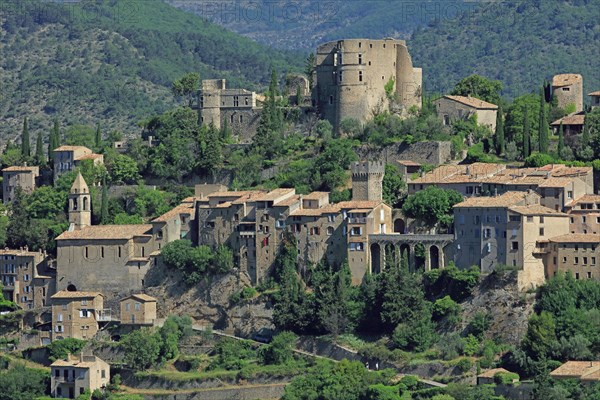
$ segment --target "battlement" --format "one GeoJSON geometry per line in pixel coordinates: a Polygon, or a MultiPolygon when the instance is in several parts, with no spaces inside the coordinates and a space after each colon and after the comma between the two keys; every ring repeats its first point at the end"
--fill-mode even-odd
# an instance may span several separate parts
{"type": "Polygon", "coordinates": [[[353,176],[374,174],[385,174],[385,163],[381,161],[362,161],[360,162],[355,162],[352,166],[351,170],[353,176]]]}

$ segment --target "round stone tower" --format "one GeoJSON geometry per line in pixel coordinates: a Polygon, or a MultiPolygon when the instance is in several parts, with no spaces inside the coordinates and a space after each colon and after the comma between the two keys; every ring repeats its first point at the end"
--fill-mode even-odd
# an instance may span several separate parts
{"type": "Polygon", "coordinates": [[[375,161],[364,161],[360,162],[357,162],[352,165],[352,196],[353,200],[362,201],[382,201],[382,183],[385,171],[385,165],[383,162],[375,161]]]}

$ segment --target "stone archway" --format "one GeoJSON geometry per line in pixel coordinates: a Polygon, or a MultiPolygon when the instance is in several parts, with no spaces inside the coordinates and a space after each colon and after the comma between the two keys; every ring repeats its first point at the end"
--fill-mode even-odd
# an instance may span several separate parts
{"type": "Polygon", "coordinates": [[[400,218],[399,218],[395,220],[394,221],[394,233],[397,233],[404,234],[406,229],[406,225],[404,220],[400,218]]]}
{"type": "Polygon", "coordinates": [[[66,289],[67,291],[72,292],[76,292],[77,290],[76,286],[72,284],[69,284],[66,289]]]}
{"type": "Polygon", "coordinates": [[[379,274],[381,271],[381,249],[379,245],[380,244],[375,243],[370,246],[371,260],[371,273],[374,274],[379,274]]]}

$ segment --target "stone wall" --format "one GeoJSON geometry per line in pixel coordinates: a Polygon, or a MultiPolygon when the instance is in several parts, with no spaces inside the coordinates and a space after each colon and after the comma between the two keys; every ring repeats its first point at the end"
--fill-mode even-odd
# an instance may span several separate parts
{"type": "Polygon", "coordinates": [[[417,142],[410,145],[399,143],[382,148],[363,145],[355,150],[360,160],[382,161],[388,164],[395,164],[397,160],[408,160],[424,164],[441,165],[451,160],[451,142],[428,141],[426,142],[417,142]]]}

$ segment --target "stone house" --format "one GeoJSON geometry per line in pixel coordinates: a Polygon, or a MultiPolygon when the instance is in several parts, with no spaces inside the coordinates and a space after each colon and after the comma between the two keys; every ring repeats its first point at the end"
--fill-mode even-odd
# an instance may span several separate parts
{"type": "Polygon", "coordinates": [[[234,136],[238,137],[240,143],[250,143],[252,138],[256,132],[262,109],[258,102],[260,98],[256,93],[243,89],[232,89],[226,88],[226,79],[212,79],[208,80],[202,80],[201,87],[198,93],[198,110],[199,122],[206,125],[213,124],[218,130],[227,123],[234,136]]]}
{"type": "Polygon", "coordinates": [[[587,234],[598,234],[600,231],[600,195],[589,194],[580,197],[566,205],[566,211],[570,217],[570,233],[587,234]]]}
{"type": "Polygon", "coordinates": [[[554,379],[575,379],[587,384],[592,384],[600,381],[600,361],[567,361],[559,367],[552,371],[549,375],[554,379]]]}
{"type": "Polygon", "coordinates": [[[157,316],[157,300],[154,298],[145,294],[133,294],[120,300],[120,321],[122,325],[152,325],[155,323],[157,316]]]}
{"type": "Polygon", "coordinates": [[[488,127],[493,132],[495,131],[498,106],[494,104],[472,97],[446,95],[433,101],[438,117],[442,121],[444,125],[451,125],[454,121],[461,120],[466,120],[476,115],[478,125],[488,127]]]}
{"type": "Polygon", "coordinates": [[[571,104],[575,106],[575,113],[583,111],[583,77],[579,74],[560,74],[554,76],[552,80],[552,91],[558,102],[558,107],[565,109],[571,104]]]}
{"type": "Polygon", "coordinates": [[[587,95],[591,97],[591,108],[593,109],[599,107],[600,107],[600,91],[597,91],[590,93],[587,95]]]}
{"type": "Polygon", "coordinates": [[[600,261],[600,236],[593,234],[570,234],[563,235],[552,237],[544,245],[546,252],[546,277],[550,278],[560,273],[570,272],[576,279],[591,279],[600,280],[600,272],[598,268],[600,261]]]}
{"type": "Polygon", "coordinates": [[[0,277],[2,284],[2,293],[6,299],[15,302],[24,309],[30,309],[44,307],[50,305],[50,298],[55,292],[55,270],[51,268],[50,259],[45,253],[28,251],[27,249],[4,249],[0,251],[0,277]]]}
{"type": "Polygon", "coordinates": [[[95,336],[99,329],[99,322],[110,321],[111,317],[110,311],[104,309],[104,296],[98,292],[85,292],[61,290],[51,297],[52,303],[52,340],[58,340],[66,338],[86,339],[90,339],[95,336]]]}
{"type": "Polygon", "coordinates": [[[68,355],[66,359],[57,360],[51,364],[51,396],[55,398],[68,398],[72,399],[76,398],[87,390],[91,392],[97,389],[102,389],[107,387],[110,382],[110,365],[96,356],[79,354],[79,356],[68,355]]]}
{"type": "Polygon", "coordinates": [[[567,234],[569,227],[568,215],[540,205],[540,196],[533,192],[507,192],[499,196],[491,197],[472,197],[454,206],[454,223],[456,256],[454,261],[458,267],[467,268],[473,265],[478,265],[483,273],[490,273],[499,265],[520,267],[519,288],[542,284],[545,278],[542,251],[538,246],[538,242],[560,235],[567,234]]]}
{"type": "Polygon", "coordinates": [[[69,195],[69,230],[56,237],[57,249],[57,290],[97,290],[111,298],[142,290],[145,276],[148,270],[156,261],[158,246],[157,237],[159,233],[153,233],[153,224],[91,226],[91,201],[88,187],[80,173],[74,182],[69,195]]]}
{"type": "Polygon", "coordinates": [[[84,146],[72,146],[64,145],[53,150],[54,154],[54,181],[61,175],[75,169],[83,160],[92,160],[95,166],[104,164],[104,159],[102,154],[95,154],[92,150],[84,146]]]}
{"type": "Polygon", "coordinates": [[[563,133],[566,141],[568,142],[574,140],[574,136],[578,135],[582,133],[585,122],[585,114],[583,112],[570,114],[555,121],[550,124],[554,135],[558,135],[561,123],[563,126],[563,133]]]}
{"type": "Polygon", "coordinates": [[[16,188],[19,187],[26,193],[32,193],[36,187],[36,182],[39,176],[39,166],[11,166],[2,170],[3,174],[3,201],[5,205],[11,202],[15,194],[16,188]]]}
{"type": "Polygon", "coordinates": [[[334,131],[338,131],[341,121],[347,118],[353,118],[363,123],[371,119],[374,114],[388,110],[404,116],[412,106],[420,109],[422,92],[422,70],[413,66],[405,41],[392,39],[375,40],[367,39],[345,39],[320,44],[316,50],[315,69],[316,82],[313,91],[313,101],[322,117],[332,124],[334,131]],[[385,87],[392,84],[387,93],[385,87]]]}
{"type": "Polygon", "coordinates": [[[168,243],[175,240],[185,239],[189,240],[193,243],[197,243],[197,226],[195,223],[195,197],[190,197],[183,200],[181,204],[151,221],[153,228],[153,234],[157,243],[158,249],[160,249],[163,243],[168,243]]]}

